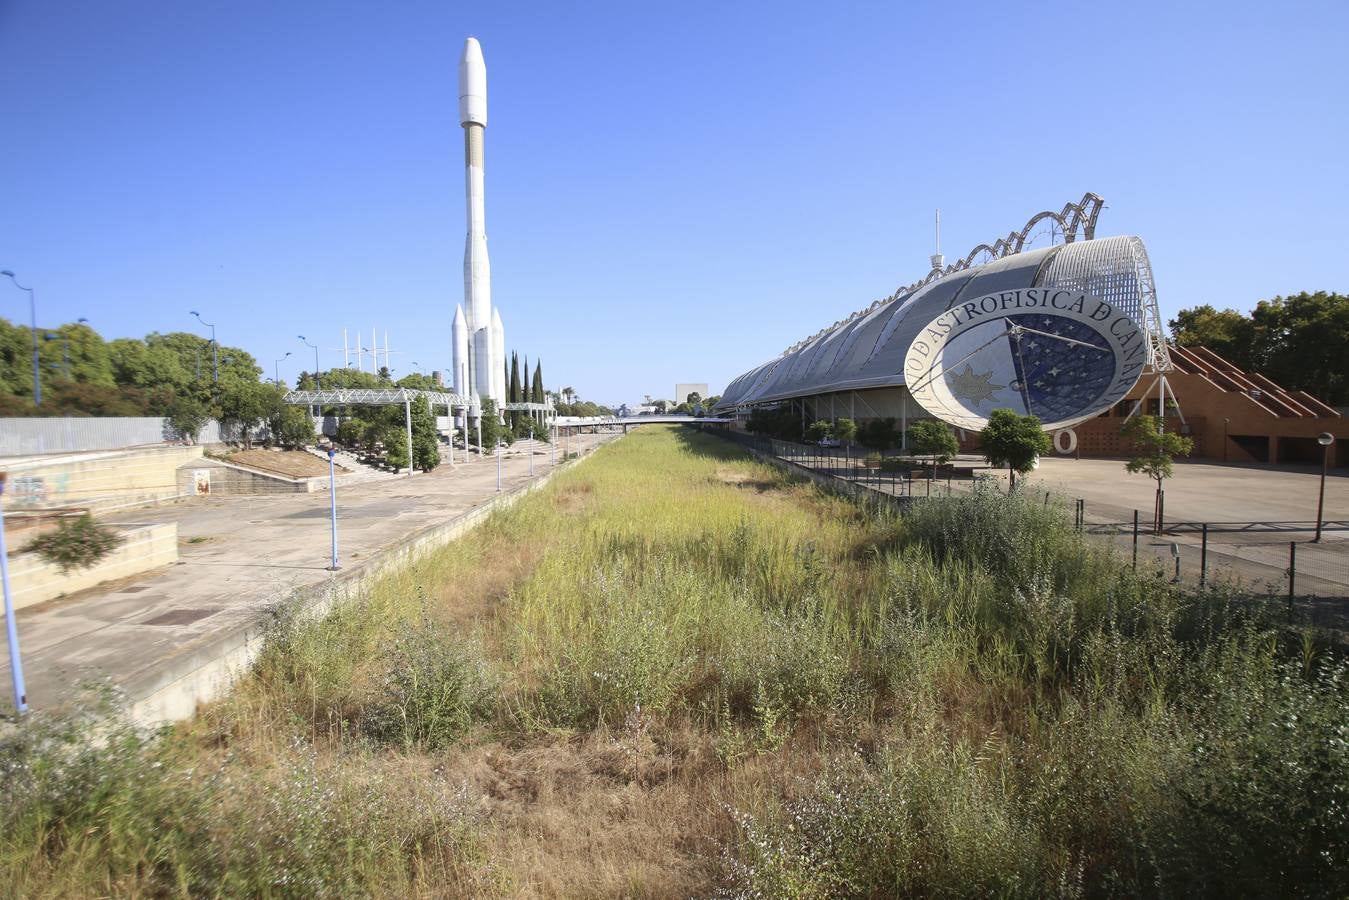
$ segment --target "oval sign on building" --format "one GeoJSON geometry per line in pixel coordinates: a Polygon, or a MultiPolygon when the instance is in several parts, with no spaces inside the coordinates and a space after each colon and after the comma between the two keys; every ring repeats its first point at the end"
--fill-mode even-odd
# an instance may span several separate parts
{"type": "Polygon", "coordinates": [[[982,430],[992,409],[1005,408],[1039,417],[1047,431],[1067,427],[1102,413],[1123,398],[1140,378],[1147,356],[1145,335],[1133,318],[1096,297],[1077,291],[1055,288],[1027,288],[995,293],[958,303],[924,327],[909,346],[904,365],[905,381],[914,399],[932,415],[960,428],[982,430]]]}

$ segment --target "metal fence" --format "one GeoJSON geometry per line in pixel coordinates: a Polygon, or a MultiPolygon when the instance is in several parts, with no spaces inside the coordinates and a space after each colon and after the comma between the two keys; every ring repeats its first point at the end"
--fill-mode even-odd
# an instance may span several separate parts
{"type": "MultiPolygon", "coordinates": [[[[1230,585],[1288,603],[1291,615],[1296,608],[1299,619],[1331,627],[1349,627],[1349,541],[1334,537],[1318,544],[1308,540],[1315,522],[1273,522],[1167,523],[1161,534],[1152,534],[1151,523],[1136,510],[1130,521],[1090,521],[1087,502],[1080,498],[1068,498],[1075,527],[1097,543],[1110,545],[1134,570],[1152,573],[1178,584],[1201,588],[1230,585]]],[[[948,469],[932,478],[930,471],[915,467],[900,470],[868,468],[865,449],[829,448],[768,438],[719,428],[711,432],[732,442],[791,463],[826,478],[828,483],[845,492],[905,502],[931,496],[946,496],[979,479],[979,474],[948,469]]],[[[1349,522],[1326,522],[1328,534],[1349,531],[1349,522]]],[[[1049,504],[1054,496],[1045,492],[1044,503],[1049,504]]]]}
{"type": "MultiPolygon", "coordinates": [[[[162,417],[27,417],[23,418],[0,418],[0,457],[72,452],[109,450],[175,441],[180,437],[162,417]]],[[[211,420],[206,423],[197,438],[197,443],[211,444],[237,438],[223,432],[218,422],[211,420]]],[[[267,433],[264,425],[254,429],[254,438],[262,439],[267,433]]]]}

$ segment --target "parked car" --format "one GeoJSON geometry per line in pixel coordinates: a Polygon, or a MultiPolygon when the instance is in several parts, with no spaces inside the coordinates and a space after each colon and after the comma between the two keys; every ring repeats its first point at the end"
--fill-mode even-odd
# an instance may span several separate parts
{"type": "Polygon", "coordinates": [[[820,447],[831,448],[837,448],[843,446],[839,439],[831,437],[826,437],[817,442],[820,447]]]}

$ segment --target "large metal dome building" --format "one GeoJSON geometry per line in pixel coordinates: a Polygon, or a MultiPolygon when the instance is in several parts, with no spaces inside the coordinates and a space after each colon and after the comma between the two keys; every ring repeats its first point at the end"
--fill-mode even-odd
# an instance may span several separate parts
{"type": "Polygon", "coordinates": [[[1169,368],[1149,258],[1140,238],[1129,236],[1095,239],[1095,225],[1104,201],[1089,193],[1079,202],[1033,216],[1022,230],[990,244],[981,244],[956,263],[943,267],[940,255],[933,256],[933,270],[923,279],[789,347],[783,354],[736,377],[722,394],[717,409],[724,413],[746,414],[756,406],[792,403],[808,418],[849,417],[860,420],[892,417],[903,422],[929,415],[912,400],[905,382],[904,357],[916,335],[935,317],[966,300],[1001,291],[1038,287],[1083,291],[1130,315],[1148,337],[1148,372],[1169,368]],[[1037,249],[1025,249],[1039,235],[1063,242],[1037,249]]]}

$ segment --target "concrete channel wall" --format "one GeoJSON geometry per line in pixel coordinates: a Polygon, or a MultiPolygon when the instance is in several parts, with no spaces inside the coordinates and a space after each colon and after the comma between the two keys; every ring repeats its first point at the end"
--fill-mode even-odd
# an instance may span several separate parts
{"type": "MultiPolygon", "coordinates": [[[[196,647],[136,682],[124,685],[130,704],[130,717],[138,724],[152,726],[192,718],[199,704],[218,698],[249,671],[261,651],[274,616],[263,615],[249,624],[221,634],[208,643],[196,647]]],[[[426,553],[439,549],[472,529],[496,511],[508,508],[530,493],[545,486],[557,474],[585,460],[589,454],[567,462],[506,493],[501,494],[451,520],[413,533],[398,543],[370,555],[360,566],[334,575],[326,585],[301,591],[278,600],[279,605],[296,609],[301,615],[322,617],[339,603],[354,601],[372,581],[426,553]]]]}
{"type": "Polygon", "coordinates": [[[0,464],[10,475],[4,498],[6,509],[41,509],[79,507],[93,510],[173,499],[179,495],[178,470],[181,465],[202,461],[202,446],[171,446],[160,445],[132,449],[27,458],[0,464]]]}
{"type": "Polygon", "coordinates": [[[178,469],[178,492],[183,495],[213,495],[228,496],[303,493],[311,493],[327,482],[327,476],[318,477],[296,478],[246,468],[216,459],[203,458],[189,462],[178,469]]]}
{"type": "Polygon", "coordinates": [[[11,595],[16,610],[96,586],[102,583],[135,575],[175,563],[178,559],[178,523],[150,524],[117,526],[125,541],[92,567],[62,573],[58,565],[32,552],[17,553],[10,559],[11,595]]]}

